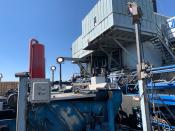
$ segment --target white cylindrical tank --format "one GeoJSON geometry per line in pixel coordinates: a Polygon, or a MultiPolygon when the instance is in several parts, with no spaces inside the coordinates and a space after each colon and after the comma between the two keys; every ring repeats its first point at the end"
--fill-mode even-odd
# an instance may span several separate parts
{"type": "Polygon", "coordinates": [[[170,40],[174,40],[175,42],[175,17],[173,17],[167,20],[167,32],[166,30],[167,38],[170,40]]]}

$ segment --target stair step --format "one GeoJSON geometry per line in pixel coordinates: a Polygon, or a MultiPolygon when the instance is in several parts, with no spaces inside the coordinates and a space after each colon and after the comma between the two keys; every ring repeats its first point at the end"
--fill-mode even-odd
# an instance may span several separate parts
{"type": "Polygon", "coordinates": [[[153,44],[160,44],[160,41],[152,41],[153,44]]]}
{"type": "Polygon", "coordinates": [[[151,41],[158,40],[159,38],[160,37],[155,37],[151,39],[149,40],[151,41]]]}
{"type": "Polygon", "coordinates": [[[173,53],[175,57],[175,51],[171,48],[173,47],[166,38],[163,37],[165,36],[162,36],[161,32],[157,32],[157,35],[156,35],[151,39],[150,40],[156,49],[160,50],[160,52],[162,56],[162,58],[166,59],[165,60],[165,63],[175,63],[175,62],[173,58],[172,53],[173,53]]]}
{"type": "Polygon", "coordinates": [[[162,44],[158,43],[152,43],[153,45],[158,46],[162,46],[162,44]]]}
{"type": "Polygon", "coordinates": [[[161,114],[163,112],[159,111],[154,111],[154,114],[161,114]]]}

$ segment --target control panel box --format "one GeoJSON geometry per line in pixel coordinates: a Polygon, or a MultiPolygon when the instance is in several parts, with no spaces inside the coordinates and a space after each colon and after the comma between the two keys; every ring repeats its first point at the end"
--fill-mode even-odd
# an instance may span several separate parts
{"type": "Polygon", "coordinates": [[[96,84],[105,83],[106,82],[105,77],[91,77],[91,84],[96,84]]]}
{"type": "Polygon", "coordinates": [[[49,103],[51,98],[51,91],[50,80],[48,79],[31,79],[29,84],[30,92],[29,97],[29,101],[32,103],[49,103]]]}

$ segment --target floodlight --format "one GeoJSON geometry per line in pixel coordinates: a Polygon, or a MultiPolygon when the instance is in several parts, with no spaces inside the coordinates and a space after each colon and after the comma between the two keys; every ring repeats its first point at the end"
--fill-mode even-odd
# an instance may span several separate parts
{"type": "Polygon", "coordinates": [[[139,15],[138,9],[138,5],[134,2],[128,2],[128,7],[129,13],[131,13],[133,15],[139,15]]]}
{"type": "Polygon", "coordinates": [[[51,66],[50,70],[51,69],[53,71],[57,70],[56,69],[56,67],[55,66],[51,66]]]}
{"type": "Polygon", "coordinates": [[[59,64],[63,62],[64,62],[64,58],[63,57],[59,57],[58,56],[57,61],[59,64]]]}

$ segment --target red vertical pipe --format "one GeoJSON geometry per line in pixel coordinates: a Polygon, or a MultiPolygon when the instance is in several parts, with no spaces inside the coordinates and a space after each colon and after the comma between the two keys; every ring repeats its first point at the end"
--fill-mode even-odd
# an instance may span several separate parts
{"type": "Polygon", "coordinates": [[[33,39],[30,42],[30,63],[29,67],[30,77],[33,78],[45,78],[45,56],[44,45],[40,44],[39,43],[37,40],[33,39]]]}

